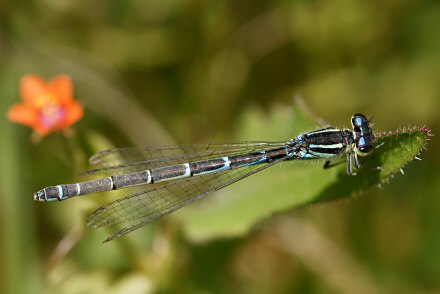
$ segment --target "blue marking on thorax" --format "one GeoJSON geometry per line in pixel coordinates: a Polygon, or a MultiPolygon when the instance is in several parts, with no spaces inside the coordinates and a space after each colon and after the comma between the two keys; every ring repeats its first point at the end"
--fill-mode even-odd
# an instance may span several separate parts
{"type": "Polygon", "coordinates": [[[357,133],[353,131],[352,133],[353,139],[354,140],[356,140],[357,136],[357,133]]]}
{"type": "Polygon", "coordinates": [[[305,150],[301,150],[299,153],[299,158],[302,159],[312,158],[313,156],[306,151],[305,150]]]}

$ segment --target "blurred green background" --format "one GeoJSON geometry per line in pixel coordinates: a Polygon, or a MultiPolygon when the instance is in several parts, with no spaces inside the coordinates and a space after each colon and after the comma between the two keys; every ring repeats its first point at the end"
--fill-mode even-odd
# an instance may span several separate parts
{"type": "MultiPolygon", "coordinates": [[[[305,130],[281,122],[292,106],[294,93],[299,93],[316,115],[336,126],[348,126],[352,113],[361,112],[373,117],[377,131],[392,130],[402,127],[426,125],[438,135],[440,98],[440,2],[431,0],[331,1],[249,1],[152,0],[142,1],[11,1],[0,1],[0,113],[4,114],[0,122],[0,224],[1,293],[361,293],[440,293],[440,182],[439,145],[435,136],[421,155],[422,161],[415,161],[383,187],[370,190],[363,197],[304,208],[277,216],[233,237],[192,238],[185,226],[185,216],[227,202],[253,182],[247,180],[195,205],[113,242],[100,244],[110,230],[85,230],[85,220],[90,213],[111,197],[121,197],[120,191],[53,204],[33,203],[33,192],[46,186],[77,181],[77,174],[87,168],[87,157],[99,150],[112,147],[254,140],[287,140],[279,129],[289,129],[291,137],[305,130]],[[60,73],[70,74],[75,84],[75,96],[85,107],[86,115],[73,128],[74,134],[52,134],[37,144],[31,142],[31,129],[7,121],[7,109],[20,99],[18,89],[20,78],[30,72],[49,78],[60,73]],[[264,125],[280,127],[271,132],[264,125]]],[[[292,172],[300,173],[302,167],[325,173],[318,165],[297,165],[292,172]]],[[[258,178],[270,177],[270,169],[258,178]]]]}

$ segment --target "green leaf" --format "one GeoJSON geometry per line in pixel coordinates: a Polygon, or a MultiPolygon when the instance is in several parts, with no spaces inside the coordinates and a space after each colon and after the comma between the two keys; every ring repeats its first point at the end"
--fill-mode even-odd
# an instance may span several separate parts
{"type": "MultiPolygon", "coordinates": [[[[236,237],[247,233],[257,224],[275,214],[286,212],[299,207],[315,203],[360,195],[369,189],[384,183],[416,157],[425,146],[429,136],[429,130],[425,128],[401,129],[394,132],[376,134],[377,138],[377,147],[374,151],[365,161],[361,168],[359,175],[353,176],[347,175],[345,162],[333,168],[324,170],[321,165],[322,161],[317,164],[306,163],[302,161],[282,163],[254,175],[220,191],[208,200],[200,201],[189,208],[181,210],[178,214],[187,237],[195,241],[200,241],[223,237],[236,237]]],[[[287,140],[303,132],[313,130],[318,127],[308,113],[296,106],[292,108],[276,108],[266,115],[256,110],[251,110],[245,115],[238,133],[242,140],[287,140]]]]}
{"type": "Polygon", "coordinates": [[[312,202],[318,202],[360,195],[367,190],[372,187],[380,185],[386,182],[397,173],[403,173],[403,168],[419,154],[425,146],[430,134],[428,129],[424,128],[410,128],[389,132],[376,134],[377,138],[376,150],[365,161],[360,170],[360,174],[356,176],[349,176],[342,169],[338,172],[338,176],[337,180],[323,190],[312,202]]]}

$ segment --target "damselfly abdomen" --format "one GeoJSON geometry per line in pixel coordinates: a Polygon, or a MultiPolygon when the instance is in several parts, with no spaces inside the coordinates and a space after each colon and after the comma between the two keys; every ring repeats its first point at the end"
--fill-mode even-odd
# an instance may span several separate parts
{"type": "Polygon", "coordinates": [[[125,227],[108,237],[106,241],[122,236],[162,216],[172,212],[209,194],[282,161],[297,160],[326,159],[326,167],[331,160],[346,155],[347,161],[347,173],[354,176],[353,165],[357,171],[360,167],[358,156],[367,156],[374,148],[375,138],[367,117],[361,114],[356,114],[351,118],[352,130],[329,127],[299,135],[286,142],[248,142],[232,144],[215,144],[150,148],[126,148],[105,150],[93,156],[90,161],[99,167],[88,172],[92,174],[108,174],[109,176],[83,182],[48,187],[33,194],[35,201],[46,201],[65,200],[76,196],[140,185],[145,185],[145,190],[111,202],[97,209],[89,219],[88,226],[99,227],[124,223],[125,227]]]}

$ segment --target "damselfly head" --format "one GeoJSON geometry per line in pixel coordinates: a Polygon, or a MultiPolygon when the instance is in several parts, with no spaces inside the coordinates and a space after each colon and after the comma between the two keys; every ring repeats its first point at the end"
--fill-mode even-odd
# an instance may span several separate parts
{"type": "Polygon", "coordinates": [[[372,128],[371,128],[369,119],[363,114],[358,113],[353,115],[351,120],[353,128],[354,136],[355,140],[356,152],[359,156],[365,156],[369,154],[373,150],[375,143],[375,137],[372,128]]]}

